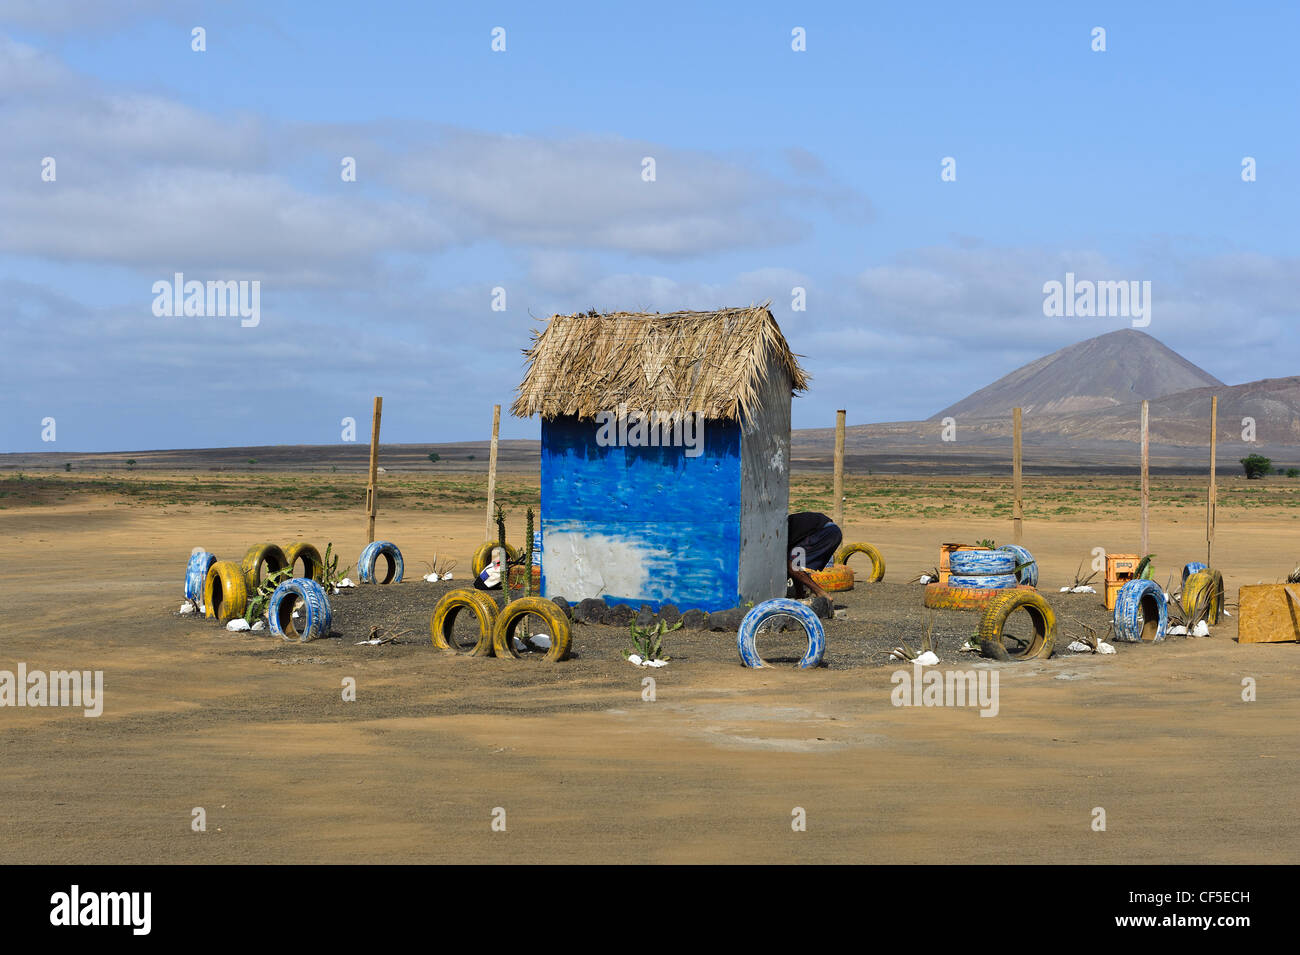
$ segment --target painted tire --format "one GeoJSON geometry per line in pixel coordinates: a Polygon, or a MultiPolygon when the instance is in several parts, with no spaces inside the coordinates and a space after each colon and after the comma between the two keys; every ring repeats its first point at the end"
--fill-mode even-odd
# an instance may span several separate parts
{"type": "Polygon", "coordinates": [[[269,572],[280,571],[290,566],[285,554],[279,546],[271,543],[252,546],[243,557],[242,567],[249,592],[257,592],[263,577],[262,570],[264,565],[269,572]]]}
{"type": "Polygon", "coordinates": [[[1204,570],[1195,572],[1188,577],[1183,586],[1181,597],[1181,605],[1185,620],[1191,621],[1198,601],[1202,598],[1202,593],[1208,589],[1210,593],[1207,612],[1204,618],[1209,626],[1218,624],[1223,605],[1224,587],[1221,573],[1217,571],[1204,570]]]}
{"type": "Polygon", "coordinates": [[[217,560],[216,556],[206,551],[200,551],[191,555],[187,566],[184,589],[185,599],[201,603],[204,599],[204,591],[208,570],[217,560]]]}
{"type": "Polygon", "coordinates": [[[286,640],[296,640],[306,643],[329,635],[332,619],[332,612],[328,598],[323,587],[315,581],[308,578],[294,578],[278,584],[270,599],[267,612],[271,633],[286,640]],[[301,598],[304,606],[304,618],[301,625],[294,624],[293,611],[296,602],[296,598],[301,598]]]}
{"type": "Polygon", "coordinates": [[[949,570],[951,574],[968,577],[1003,575],[1013,574],[1017,561],[1014,555],[1004,550],[978,549],[954,551],[949,554],[949,570]]]}
{"type": "Polygon", "coordinates": [[[571,643],[571,634],[568,618],[555,603],[540,597],[522,597],[508,603],[497,616],[492,631],[494,653],[499,658],[520,658],[514,647],[512,638],[518,625],[528,613],[542,618],[550,629],[551,646],[542,659],[549,662],[561,661],[568,657],[571,643]]]}
{"type": "Polygon", "coordinates": [[[242,566],[232,561],[219,561],[212,564],[206,576],[203,593],[206,617],[215,619],[223,625],[236,617],[242,617],[247,610],[248,596],[247,582],[242,566]]]}
{"type": "Polygon", "coordinates": [[[1118,592],[1113,613],[1114,639],[1121,642],[1159,642],[1165,638],[1168,623],[1167,602],[1159,585],[1149,579],[1134,579],[1126,583],[1118,592]]]}
{"type": "Polygon", "coordinates": [[[1039,568],[1033,555],[1025,548],[1018,545],[1011,544],[999,546],[998,550],[1005,551],[1012,554],[1015,558],[1016,565],[1022,565],[1018,571],[1013,570],[1020,584],[1037,587],[1039,578],[1039,568]]]}
{"type": "MultiPolygon", "coordinates": [[[[477,578],[486,568],[490,562],[492,550],[500,545],[494,541],[488,541],[479,546],[472,558],[471,564],[473,577],[477,578]]],[[[508,561],[517,561],[520,556],[519,552],[510,544],[504,545],[508,561]]]]}
{"type": "Polygon", "coordinates": [[[955,574],[950,574],[948,580],[948,586],[961,589],[974,589],[997,590],[1015,588],[1018,584],[1016,576],[1010,572],[1003,574],[977,575],[966,576],[955,574]]]}
{"type": "Polygon", "coordinates": [[[852,568],[843,564],[833,565],[824,570],[811,570],[807,571],[812,581],[827,592],[841,592],[853,590],[854,585],[854,573],[852,568]]]}
{"type": "Polygon", "coordinates": [[[756,637],[761,625],[775,616],[787,616],[795,619],[803,628],[808,638],[808,649],[798,665],[800,669],[820,666],[825,650],[825,637],[822,622],[808,605],[786,598],[773,598],[758,604],[748,611],[741,623],[737,635],[737,645],[741,659],[746,667],[757,668],[768,666],[762,659],[756,648],[756,637]]]}
{"type": "Polygon", "coordinates": [[[847,565],[850,557],[855,554],[861,553],[866,555],[872,563],[872,571],[866,579],[869,582],[879,582],[883,580],[885,573],[885,561],[879,550],[870,544],[859,542],[844,545],[837,550],[834,556],[834,565],[847,565]]]}
{"type": "Polygon", "coordinates": [[[357,566],[360,582],[381,584],[398,583],[402,581],[404,566],[401,551],[390,541],[374,541],[366,546],[359,557],[357,566]],[[388,572],[383,580],[375,580],[375,567],[377,559],[382,554],[389,559],[388,572]]]}
{"type": "Polygon", "coordinates": [[[1053,610],[1044,598],[1035,591],[1027,588],[999,594],[988,606],[981,619],[977,633],[980,641],[989,640],[1000,643],[1012,659],[1046,658],[1052,656],[1057,636],[1057,622],[1053,610]],[[1002,632],[1011,614],[1021,609],[1029,615],[1035,633],[1029,643],[1015,649],[1007,646],[1002,632]]]}
{"type": "Polygon", "coordinates": [[[448,592],[436,604],[430,620],[430,630],[433,646],[439,649],[458,653],[463,652],[452,637],[455,616],[467,609],[475,615],[479,625],[479,635],[475,645],[468,655],[479,657],[493,655],[493,630],[498,611],[496,603],[482,591],[465,588],[448,592]]]}
{"type": "Polygon", "coordinates": [[[284,553],[289,567],[294,567],[299,559],[304,562],[304,570],[303,577],[323,583],[324,571],[324,563],[320,551],[312,544],[305,542],[297,542],[284,549],[284,553]]]}
{"type": "Polygon", "coordinates": [[[1180,583],[1185,588],[1188,578],[1195,573],[1208,570],[1208,565],[1198,562],[1188,562],[1182,570],[1180,583]]]}
{"type": "Polygon", "coordinates": [[[925,586],[923,604],[926,608],[965,611],[983,611],[993,600],[1007,592],[1006,590],[962,588],[955,588],[945,584],[932,583],[925,586]]]}

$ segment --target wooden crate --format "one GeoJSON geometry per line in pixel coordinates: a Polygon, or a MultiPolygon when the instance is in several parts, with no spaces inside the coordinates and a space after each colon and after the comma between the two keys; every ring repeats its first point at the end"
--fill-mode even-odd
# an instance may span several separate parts
{"type": "Polygon", "coordinates": [[[1300,642],[1300,584],[1258,584],[1241,586],[1239,590],[1238,629],[1238,643],[1251,643],[1300,642]]]}
{"type": "Polygon", "coordinates": [[[950,575],[949,556],[953,551],[964,550],[979,550],[984,549],[977,545],[950,543],[943,543],[941,549],[939,563],[939,583],[946,586],[950,575]]]}
{"type": "Polygon", "coordinates": [[[1105,572],[1105,608],[1112,611],[1115,606],[1117,595],[1123,585],[1135,577],[1137,567],[1141,560],[1140,555],[1128,554],[1106,554],[1105,572]]]}

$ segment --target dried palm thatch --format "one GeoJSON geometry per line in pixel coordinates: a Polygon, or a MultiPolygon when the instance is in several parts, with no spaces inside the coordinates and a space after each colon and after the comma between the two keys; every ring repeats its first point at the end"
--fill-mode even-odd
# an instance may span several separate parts
{"type": "Polygon", "coordinates": [[[586,313],[552,317],[545,329],[534,333],[534,344],[524,352],[530,364],[511,410],[518,418],[539,414],[548,420],[565,414],[591,419],[601,412],[617,412],[621,405],[631,411],[676,414],[700,413],[706,418],[754,422],[764,385],[774,369],[787,374],[793,391],[805,391],[810,379],[795,359],[766,303],[757,306],[672,314],[586,313]]]}

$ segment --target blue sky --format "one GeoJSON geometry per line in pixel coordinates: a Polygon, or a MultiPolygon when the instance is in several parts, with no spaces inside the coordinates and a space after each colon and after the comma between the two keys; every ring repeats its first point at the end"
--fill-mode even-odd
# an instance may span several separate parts
{"type": "MultiPolygon", "coordinates": [[[[0,450],[85,450],[337,442],[345,415],[366,422],[371,395],[385,395],[384,441],[429,442],[485,437],[492,403],[510,404],[530,331],[556,311],[705,308],[772,299],[774,314],[815,380],[794,406],[795,427],[827,426],[840,406],[857,422],[923,418],[1017,366],[1055,348],[1130,324],[1126,318],[1044,318],[1042,284],[1072,271],[1084,278],[1152,281],[1154,311],[1147,331],[1228,383],[1295,373],[1297,298],[1297,6],[1276,2],[1231,9],[1206,3],[800,4],[495,4],[458,11],[431,4],[0,0],[0,370],[6,414],[0,418],[0,450]],[[261,281],[261,322],[251,329],[230,318],[156,318],[151,285],[180,271],[189,279],[261,281]],[[357,159],[357,182],[339,178],[342,156],[357,159]],[[57,444],[41,442],[43,418],[56,418],[57,444]],[[793,287],[807,289],[807,312],[791,311],[793,287]],[[942,158],[956,159],[956,182],[940,181],[942,158]],[[1244,156],[1256,159],[1258,181],[1242,182],[1244,156]],[[642,157],[655,157],[656,181],[642,181],[642,157]],[[192,27],[204,27],[207,50],[191,50],[192,27]],[[57,160],[56,181],[41,181],[45,156],[57,160]],[[791,50],[793,28],[806,30],[807,51],[791,50]],[[506,311],[491,310],[493,288],[506,289],[506,311]],[[1106,52],[1091,49],[1096,26],[1106,29],[1106,52]],[[496,26],[505,28],[505,52],[490,49],[496,26]]],[[[505,418],[505,437],[536,437],[538,423],[505,418]]]]}

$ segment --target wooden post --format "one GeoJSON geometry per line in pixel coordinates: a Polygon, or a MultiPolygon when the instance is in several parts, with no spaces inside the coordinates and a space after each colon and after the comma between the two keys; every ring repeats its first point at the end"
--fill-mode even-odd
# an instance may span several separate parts
{"type": "Polygon", "coordinates": [[[843,488],[846,411],[837,409],[834,457],[834,479],[833,483],[834,505],[833,519],[843,532],[844,524],[844,486],[843,488]]]}
{"type": "Polygon", "coordinates": [[[383,397],[375,396],[374,405],[370,446],[369,469],[369,479],[366,498],[366,509],[368,521],[367,542],[373,542],[375,538],[375,527],[377,507],[376,493],[377,485],[378,450],[383,397]]]}
{"type": "Polygon", "coordinates": [[[1141,544],[1140,553],[1144,556],[1150,553],[1149,548],[1149,400],[1143,400],[1141,406],[1140,428],[1141,456],[1141,544]]]}
{"type": "Polygon", "coordinates": [[[1215,529],[1216,489],[1217,416],[1218,396],[1211,396],[1210,468],[1207,501],[1207,565],[1213,568],[1213,559],[1212,555],[1215,529]]]}
{"type": "Polygon", "coordinates": [[[494,404],[492,434],[490,448],[487,493],[487,508],[485,530],[485,541],[491,541],[498,540],[494,527],[495,489],[497,465],[500,416],[501,406],[494,404]]]}
{"type": "Polygon", "coordinates": [[[1021,544],[1023,535],[1022,482],[1022,410],[1019,406],[1013,409],[1013,543],[1021,544]]]}

